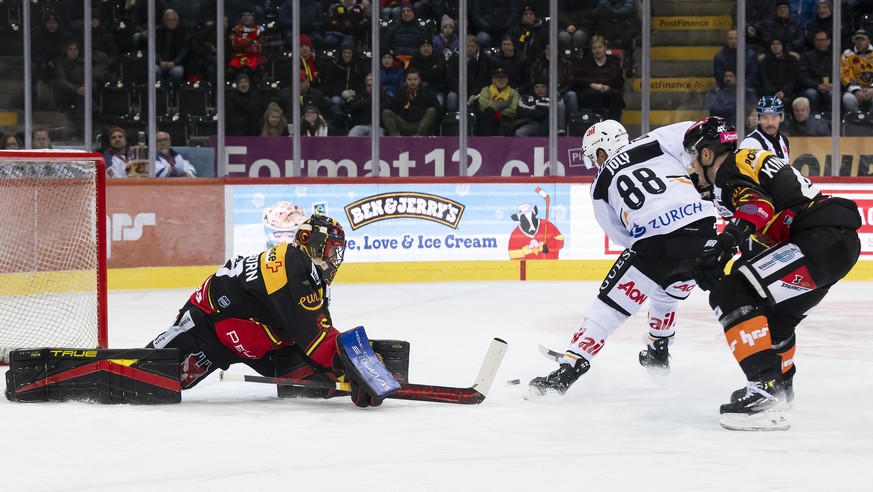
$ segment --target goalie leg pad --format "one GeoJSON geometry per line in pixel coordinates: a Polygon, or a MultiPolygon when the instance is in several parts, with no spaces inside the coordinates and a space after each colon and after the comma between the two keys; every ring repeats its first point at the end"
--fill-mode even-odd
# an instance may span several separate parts
{"type": "Polygon", "coordinates": [[[178,351],[174,349],[85,349],[44,348],[15,351],[11,352],[10,367],[6,374],[6,397],[11,401],[28,402],[76,400],[103,404],[125,403],[148,404],[177,403],[181,402],[180,368],[178,351]]]}

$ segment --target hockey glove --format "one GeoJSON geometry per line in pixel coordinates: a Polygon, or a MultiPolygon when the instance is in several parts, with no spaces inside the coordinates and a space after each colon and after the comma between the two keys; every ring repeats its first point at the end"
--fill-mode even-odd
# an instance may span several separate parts
{"type": "Polygon", "coordinates": [[[381,405],[384,399],[372,396],[366,392],[365,387],[361,387],[354,379],[347,376],[350,384],[352,400],[356,406],[363,408],[369,406],[376,407],[381,405]]]}
{"type": "Polygon", "coordinates": [[[693,270],[693,277],[702,290],[711,290],[723,278],[725,266],[737,251],[737,245],[743,241],[743,231],[733,223],[728,223],[723,232],[714,239],[707,241],[702,251],[696,260],[693,270]]]}

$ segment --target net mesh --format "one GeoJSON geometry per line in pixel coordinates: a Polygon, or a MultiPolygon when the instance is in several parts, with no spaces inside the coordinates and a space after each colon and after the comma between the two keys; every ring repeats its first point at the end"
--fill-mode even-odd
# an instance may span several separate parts
{"type": "Polygon", "coordinates": [[[96,347],[98,343],[99,321],[97,223],[97,163],[92,161],[72,162],[42,162],[0,161],[0,237],[0,357],[5,357],[9,350],[50,346],[78,348],[96,347]]]}

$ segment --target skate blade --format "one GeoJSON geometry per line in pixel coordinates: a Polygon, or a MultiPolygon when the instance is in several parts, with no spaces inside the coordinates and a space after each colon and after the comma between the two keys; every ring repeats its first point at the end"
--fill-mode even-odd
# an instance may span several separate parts
{"type": "Polygon", "coordinates": [[[784,410],[771,410],[754,414],[722,414],[720,424],[725,429],[737,431],[787,431],[790,427],[790,423],[784,410]]]}

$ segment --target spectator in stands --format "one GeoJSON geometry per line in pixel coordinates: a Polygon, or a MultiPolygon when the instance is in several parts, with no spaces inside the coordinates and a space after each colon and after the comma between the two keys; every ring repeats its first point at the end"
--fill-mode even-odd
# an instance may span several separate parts
{"type": "Polygon", "coordinates": [[[439,102],[433,92],[426,86],[422,85],[421,77],[417,69],[411,67],[406,74],[404,87],[395,97],[388,99],[384,105],[381,114],[382,123],[388,135],[393,136],[433,136],[439,109],[439,102]]]}
{"type": "MultiPolygon", "coordinates": [[[[371,132],[371,113],[373,101],[373,79],[372,74],[368,74],[365,78],[364,90],[356,92],[354,98],[348,102],[347,107],[351,115],[352,123],[352,127],[349,132],[348,136],[369,136],[371,132]]],[[[384,131],[381,127],[378,129],[380,136],[384,135],[384,131]]]]}
{"type": "Polygon", "coordinates": [[[321,72],[322,60],[316,56],[311,39],[306,35],[301,35],[299,40],[300,52],[300,67],[301,71],[305,71],[310,84],[315,87],[320,87],[323,81],[321,72]]]}
{"type": "Polygon", "coordinates": [[[354,98],[356,91],[362,89],[364,78],[368,71],[368,67],[357,54],[353,44],[347,43],[342,46],[339,54],[328,61],[324,69],[324,82],[321,88],[323,91],[340,110],[344,110],[347,102],[354,98]]]}
{"type": "Polygon", "coordinates": [[[401,17],[399,22],[389,28],[381,42],[381,46],[393,51],[395,55],[411,56],[418,52],[420,40],[427,36],[426,31],[419,25],[418,21],[415,17],[411,2],[403,2],[401,9],[401,17]]]}
{"type": "Polygon", "coordinates": [[[825,111],[830,108],[833,88],[832,77],[832,59],[831,40],[827,31],[821,30],[815,34],[815,48],[807,51],[802,54],[798,63],[798,86],[809,101],[815,111],[825,111]]]}
{"type": "MultiPolygon", "coordinates": [[[[550,103],[549,92],[549,79],[539,75],[532,83],[533,93],[521,96],[517,108],[516,121],[514,125],[514,134],[521,137],[542,136],[548,136],[550,103]]],[[[558,118],[557,125],[559,129],[564,128],[565,124],[565,107],[559,96],[557,107],[558,118]]]]}
{"type": "MultiPolygon", "coordinates": [[[[467,61],[467,106],[472,106],[483,88],[490,84],[490,75],[491,71],[489,57],[480,50],[478,39],[475,35],[468,34],[465,45],[465,57],[467,61]]],[[[459,70],[460,54],[455,53],[449,61],[447,68],[447,86],[448,92],[446,100],[446,106],[447,112],[454,113],[459,112],[460,108],[458,97],[459,91],[460,75],[459,70]]]]}
{"type": "MultiPolygon", "coordinates": [[[[166,0],[166,9],[171,9],[175,11],[179,17],[181,26],[184,31],[188,33],[193,33],[197,31],[203,23],[210,20],[214,22],[216,17],[214,9],[212,9],[212,16],[205,19],[205,14],[210,10],[207,6],[211,3],[215,3],[214,0],[166,0]]],[[[160,10],[154,10],[159,16],[160,10]]]]}
{"type": "Polygon", "coordinates": [[[510,35],[505,35],[501,41],[499,53],[490,58],[492,69],[497,68],[503,68],[509,79],[509,85],[513,88],[521,92],[527,92],[529,87],[529,61],[525,55],[516,50],[515,45],[510,35]]]}
{"type": "Polygon", "coordinates": [[[816,5],[818,0],[789,0],[789,11],[791,16],[796,18],[803,24],[814,18],[816,15],[817,9],[816,5]]]}
{"type": "Polygon", "coordinates": [[[512,40],[517,51],[523,54],[527,58],[531,60],[536,58],[541,54],[548,42],[549,31],[544,28],[543,21],[537,18],[532,5],[529,3],[525,3],[522,8],[521,20],[513,27],[507,33],[512,40]]]}
{"type": "Polygon", "coordinates": [[[736,120],[737,89],[736,82],[736,74],[730,69],[724,71],[721,85],[717,84],[706,96],[706,106],[711,116],[720,116],[732,122],[736,120]]]}
{"type": "Polygon", "coordinates": [[[844,109],[848,112],[869,111],[873,98],[873,48],[871,48],[869,36],[865,30],[861,29],[855,32],[853,36],[854,47],[845,51],[842,55],[840,63],[841,84],[845,90],[842,97],[844,109]]]}
{"type": "Polygon", "coordinates": [[[430,38],[424,37],[420,43],[419,52],[410,59],[409,67],[414,68],[418,71],[421,77],[423,85],[429,86],[429,88],[436,96],[440,104],[439,109],[445,108],[446,100],[446,65],[443,53],[435,53],[434,47],[430,38]]]}
{"type": "Polygon", "coordinates": [[[560,14],[557,18],[559,30],[558,35],[558,49],[562,53],[572,50],[580,50],[587,45],[589,38],[594,26],[594,17],[593,12],[598,0],[559,0],[558,9],[560,14]]]}
{"type": "MultiPolygon", "coordinates": [[[[312,105],[318,108],[321,116],[331,125],[341,116],[341,112],[321,90],[312,87],[305,72],[301,70],[299,75],[300,79],[299,88],[300,92],[296,96],[300,98],[301,114],[303,108],[308,105],[312,105]]],[[[285,114],[289,115],[293,114],[293,100],[295,95],[292,91],[294,87],[290,85],[279,92],[279,104],[285,114]]],[[[345,133],[339,131],[335,126],[330,129],[331,134],[345,133]]]]}
{"type": "Polygon", "coordinates": [[[471,13],[472,27],[470,31],[476,33],[481,47],[487,49],[493,46],[494,41],[499,39],[519,21],[521,12],[519,0],[471,0],[471,13]]]}
{"type": "MultiPolygon", "coordinates": [[[[546,44],[542,53],[536,58],[532,60],[529,66],[529,86],[532,87],[534,79],[544,77],[549,80],[550,70],[550,44],[546,44]]],[[[559,94],[566,93],[568,80],[567,78],[569,63],[565,58],[559,56],[557,65],[558,89],[559,94]]]]}
{"type": "Polygon", "coordinates": [[[54,91],[55,101],[61,111],[68,115],[73,123],[78,127],[83,121],[83,107],[85,90],[84,67],[84,61],[81,56],[78,42],[74,39],[67,42],[64,55],[58,58],[55,64],[54,91]]]}
{"type": "Polygon", "coordinates": [[[47,129],[43,128],[36,128],[32,131],[31,142],[32,148],[37,150],[42,149],[51,149],[53,148],[49,133],[47,129]]]}
{"type": "Polygon", "coordinates": [[[364,0],[365,5],[354,0],[341,0],[329,7],[326,18],[327,24],[327,30],[324,37],[326,49],[335,49],[347,42],[357,45],[364,37],[370,28],[371,15],[368,10],[369,1],[364,0]]]}
{"type": "Polygon", "coordinates": [[[629,52],[633,45],[633,38],[640,33],[641,25],[636,16],[636,9],[635,0],[599,0],[595,13],[597,24],[596,32],[606,38],[610,45],[623,49],[629,52]]]}
{"type": "Polygon", "coordinates": [[[107,177],[111,178],[116,177],[120,178],[127,177],[130,166],[130,162],[128,153],[129,149],[128,145],[126,132],[120,127],[114,127],[109,130],[108,137],[108,148],[104,154],[104,158],[106,163],[107,177]]]}
{"type": "MultiPolygon", "coordinates": [[[[188,36],[188,44],[185,68],[185,72],[189,81],[201,81],[205,79],[214,87],[216,87],[218,66],[217,55],[217,24],[213,21],[207,21],[202,28],[193,35],[188,36]]],[[[233,53],[229,25],[225,16],[221,27],[223,35],[221,37],[225,45],[225,54],[233,53]]]]}
{"type": "Polygon", "coordinates": [[[61,55],[69,35],[62,29],[60,17],[51,12],[45,17],[43,29],[39,30],[34,34],[32,48],[32,59],[34,66],[34,73],[38,80],[44,83],[51,83],[54,77],[55,69],[55,61],[59,55],[61,55]]]}
{"type": "Polygon", "coordinates": [[[491,85],[483,88],[479,95],[478,100],[479,115],[477,119],[476,134],[482,136],[512,136],[512,130],[515,120],[520,97],[518,91],[510,86],[509,77],[504,68],[498,67],[493,72],[491,85]]]}
{"type": "Polygon", "coordinates": [[[456,31],[454,22],[449,16],[445,15],[441,19],[440,31],[434,35],[432,39],[435,52],[442,55],[447,62],[451,58],[452,54],[459,52],[459,37],[456,31]]]}
{"type": "Polygon", "coordinates": [[[277,26],[282,31],[287,47],[291,46],[293,38],[293,30],[292,21],[293,9],[295,5],[299,4],[300,8],[300,33],[309,36],[315,49],[323,49],[325,45],[324,34],[327,25],[324,6],[317,0],[285,0],[280,7],[277,17],[277,26]]]}
{"type": "MultiPolygon", "coordinates": [[[[119,50],[114,37],[113,30],[102,22],[99,9],[92,9],[91,23],[92,39],[92,78],[94,82],[101,85],[111,80],[117,72],[120,54],[119,50]]],[[[79,46],[83,45],[82,39],[79,46]]]]}
{"type": "Polygon", "coordinates": [[[155,177],[197,177],[196,170],[191,163],[175,150],[171,147],[171,137],[168,132],[158,131],[156,134],[156,160],[155,177]]]}
{"type": "MultiPolygon", "coordinates": [[[[722,78],[725,70],[731,70],[735,75],[737,72],[737,30],[729,30],[726,36],[726,43],[713,59],[714,70],[714,74],[717,84],[723,84],[722,78]]],[[[756,87],[758,82],[758,67],[755,50],[747,48],[746,52],[745,77],[745,85],[748,90],[756,87]]]]}
{"type": "Polygon", "coordinates": [[[777,39],[782,40],[786,51],[802,52],[805,41],[803,27],[799,21],[795,18],[791,17],[788,0],[777,0],[775,3],[775,11],[773,15],[767,18],[761,23],[757,29],[760,42],[763,47],[769,47],[772,40],[777,39]]]}
{"type": "Polygon", "coordinates": [[[591,55],[572,65],[569,73],[570,87],[578,97],[580,110],[590,110],[608,119],[620,120],[622,111],[625,105],[623,98],[623,91],[624,77],[619,56],[606,54],[607,47],[605,39],[601,36],[594,36],[591,40],[591,55]]]}
{"type": "Polygon", "coordinates": [[[770,41],[770,52],[758,56],[759,89],[762,93],[775,95],[787,105],[796,97],[797,79],[797,61],[799,57],[796,52],[786,53],[783,48],[782,40],[775,38],[770,41]]]}
{"type": "Polygon", "coordinates": [[[226,96],[226,122],[227,136],[247,136],[256,135],[263,112],[262,104],[257,90],[252,86],[251,79],[246,73],[240,73],[237,77],[235,83],[235,89],[226,96]]]}
{"type": "Polygon", "coordinates": [[[380,91],[382,95],[388,98],[393,98],[399,93],[405,77],[404,68],[402,62],[395,57],[393,50],[387,50],[382,54],[381,59],[380,76],[381,86],[380,91]]]}
{"type": "Polygon", "coordinates": [[[258,24],[253,10],[247,9],[242,12],[238,23],[231,31],[230,35],[232,50],[228,71],[229,78],[235,78],[241,73],[245,73],[250,78],[260,78],[263,74],[263,68],[267,61],[263,53],[263,41],[264,27],[258,24]]]}
{"type": "MultiPolygon", "coordinates": [[[[808,49],[815,49],[815,36],[820,31],[826,32],[829,39],[833,39],[832,10],[832,5],[831,0],[818,0],[816,6],[817,12],[814,18],[805,23],[804,28],[806,42],[805,47],[808,49]]],[[[843,15],[841,21],[841,34],[836,37],[837,41],[849,41],[848,36],[851,30],[847,21],[848,15],[843,15]]],[[[850,14],[850,9],[845,8],[843,14],[850,14]]],[[[839,42],[837,46],[844,46],[843,42],[839,42]]]]}
{"type": "Polygon", "coordinates": [[[287,121],[281,108],[276,102],[270,102],[267,107],[263,115],[261,127],[260,136],[264,137],[271,136],[288,136],[289,134],[287,121]]]}
{"type": "Polygon", "coordinates": [[[2,136],[2,140],[0,140],[0,149],[5,150],[19,150],[23,148],[23,144],[20,138],[14,133],[10,133],[2,136]]]}
{"type": "Polygon", "coordinates": [[[316,106],[312,105],[308,105],[303,108],[303,116],[300,121],[301,132],[301,136],[327,136],[329,132],[328,125],[316,106]]]}
{"type": "Polygon", "coordinates": [[[163,24],[156,29],[155,36],[155,46],[157,57],[156,75],[165,87],[168,83],[171,87],[177,87],[185,78],[184,65],[187,53],[187,34],[180,24],[179,14],[170,8],[163,13],[163,24]]]}
{"type": "Polygon", "coordinates": [[[415,0],[413,3],[413,9],[417,18],[437,21],[442,18],[446,11],[445,8],[445,0],[415,0]]]}
{"type": "Polygon", "coordinates": [[[380,0],[380,19],[387,20],[389,19],[399,23],[401,16],[401,6],[403,2],[400,0],[380,0]]]}
{"type": "Polygon", "coordinates": [[[811,117],[810,103],[807,98],[802,96],[795,99],[792,104],[792,116],[789,126],[789,133],[793,136],[831,136],[831,131],[826,120],[819,118],[811,117]]]}

